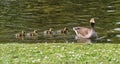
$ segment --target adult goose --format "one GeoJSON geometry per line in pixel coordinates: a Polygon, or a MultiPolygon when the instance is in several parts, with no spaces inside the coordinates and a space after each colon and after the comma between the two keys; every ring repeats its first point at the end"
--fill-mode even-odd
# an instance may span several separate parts
{"type": "Polygon", "coordinates": [[[94,25],[95,23],[94,18],[91,18],[90,21],[90,28],[82,27],[73,27],[74,32],[75,31],[77,39],[81,38],[90,39],[96,39],[97,37],[97,33],[95,32],[94,25]]]}

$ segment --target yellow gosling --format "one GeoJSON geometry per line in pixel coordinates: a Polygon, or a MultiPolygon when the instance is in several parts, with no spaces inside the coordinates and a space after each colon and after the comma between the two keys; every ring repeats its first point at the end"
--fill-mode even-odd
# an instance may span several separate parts
{"type": "Polygon", "coordinates": [[[44,35],[50,35],[51,34],[52,36],[53,32],[52,30],[54,29],[50,28],[48,29],[50,30],[46,30],[42,33],[44,33],[44,35]]]}
{"type": "Polygon", "coordinates": [[[25,32],[23,30],[22,32],[15,34],[15,37],[18,39],[24,39],[25,35],[25,32]]]}
{"type": "Polygon", "coordinates": [[[27,33],[27,36],[31,37],[38,36],[38,32],[39,31],[35,30],[34,31],[27,33]]]}
{"type": "Polygon", "coordinates": [[[68,30],[65,26],[65,28],[61,30],[61,34],[67,34],[68,32],[68,30]]]}

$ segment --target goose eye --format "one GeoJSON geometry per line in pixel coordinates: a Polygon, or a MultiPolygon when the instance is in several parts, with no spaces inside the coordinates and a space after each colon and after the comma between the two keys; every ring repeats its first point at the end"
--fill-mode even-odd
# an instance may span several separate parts
{"type": "Polygon", "coordinates": [[[81,28],[76,28],[76,30],[79,30],[81,28]]]}

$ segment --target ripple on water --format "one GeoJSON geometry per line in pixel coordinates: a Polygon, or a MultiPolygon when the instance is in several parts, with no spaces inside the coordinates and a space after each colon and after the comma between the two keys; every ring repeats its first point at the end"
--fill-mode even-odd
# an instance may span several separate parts
{"type": "Polygon", "coordinates": [[[113,30],[120,31],[120,28],[116,28],[113,30]]]}
{"type": "Polygon", "coordinates": [[[119,34],[117,35],[116,36],[116,37],[120,37],[120,34],[119,34]]]}
{"type": "Polygon", "coordinates": [[[120,24],[120,22],[115,23],[118,24],[120,24]]]}
{"type": "Polygon", "coordinates": [[[115,12],[117,10],[107,10],[107,12],[115,12]]]}

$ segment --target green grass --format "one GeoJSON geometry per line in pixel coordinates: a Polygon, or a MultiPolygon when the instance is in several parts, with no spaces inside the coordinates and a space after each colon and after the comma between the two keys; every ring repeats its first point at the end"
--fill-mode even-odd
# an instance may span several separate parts
{"type": "Polygon", "coordinates": [[[120,64],[120,44],[88,44],[90,45],[86,44],[81,44],[77,43],[73,44],[63,43],[48,43],[50,44],[45,43],[29,44],[23,44],[13,43],[11,44],[0,44],[0,64],[120,64]]]}

